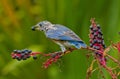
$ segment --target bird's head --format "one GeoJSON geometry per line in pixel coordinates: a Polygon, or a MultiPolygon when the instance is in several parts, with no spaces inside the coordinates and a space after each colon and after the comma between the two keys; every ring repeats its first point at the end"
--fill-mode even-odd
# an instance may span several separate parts
{"type": "Polygon", "coordinates": [[[52,23],[51,23],[48,21],[44,21],[40,22],[34,26],[32,28],[33,31],[39,30],[40,31],[45,31],[49,29],[49,28],[53,26],[52,23]]]}

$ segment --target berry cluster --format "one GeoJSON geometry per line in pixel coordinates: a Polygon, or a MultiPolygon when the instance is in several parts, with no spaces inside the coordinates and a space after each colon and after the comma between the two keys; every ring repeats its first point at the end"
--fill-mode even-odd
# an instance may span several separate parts
{"type": "Polygon", "coordinates": [[[90,39],[90,47],[91,47],[97,50],[100,50],[102,52],[95,52],[95,53],[99,60],[102,65],[105,65],[106,64],[105,60],[106,60],[104,57],[103,52],[105,48],[105,46],[102,32],[100,26],[100,25],[95,23],[94,19],[91,19],[90,33],[89,35],[90,39]]]}
{"type": "Polygon", "coordinates": [[[105,48],[104,40],[102,35],[103,35],[101,31],[100,25],[95,26],[97,27],[90,26],[90,47],[93,47],[94,49],[101,50],[105,48]]]}
{"type": "MultiPolygon", "coordinates": [[[[18,61],[22,60],[25,60],[31,57],[32,55],[32,51],[27,49],[23,49],[25,50],[14,50],[11,55],[12,55],[12,58],[15,59],[20,60],[18,61]]],[[[36,55],[33,55],[33,59],[37,59],[36,55]]]]}

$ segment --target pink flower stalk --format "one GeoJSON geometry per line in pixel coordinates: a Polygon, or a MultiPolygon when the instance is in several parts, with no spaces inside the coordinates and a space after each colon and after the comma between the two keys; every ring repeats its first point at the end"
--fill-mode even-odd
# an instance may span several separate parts
{"type": "Polygon", "coordinates": [[[49,58],[46,62],[44,62],[43,66],[44,68],[48,68],[48,66],[50,66],[53,62],[57,62],[57,61],[60,57],[61,56],[57,55],[54,57],[49,58]]]}
{"type": "Polygon", "coordinates": [[[90,40],[90,47],[91,47],[97,50],[102,51],[100,52],[95,52],[95,54],[101,65],[104,66],[106,65],[106,58],[104,56],[103,52],[105,48],[105,46],[102,32],[99,24],[95,24],[97,23],[93,20],[95,19],[93,17],[91,20],[90,32],[89,36],[90,40]]]}
{"type": "Polygon", "coordinates": [[[120,54],[120,42],[116,43],[118,44],[113,44],[113,46],[115,46],[120,54]]]}
{"type": "Polygon", "coordinates": [[[118,42],[117,47],[117,48],[120,53],[120,42],[118,42]]]}
{"type": "Polygon", "coordinates": [[[61,58],[61,57],[63,53],[61,52],[57,52],[53,53],[50,53],[49,56],[51,56],[47,61],[43,63],[43,67],[45,68],[49,68],[47,67],[50,66],[53,62],[57,62],[58,59],[61,58]]]}

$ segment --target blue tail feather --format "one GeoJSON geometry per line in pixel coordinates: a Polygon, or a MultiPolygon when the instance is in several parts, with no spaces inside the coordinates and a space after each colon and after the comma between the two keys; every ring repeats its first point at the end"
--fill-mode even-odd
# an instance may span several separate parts
{"type": "Polygon", "coordinates": [[[69,41],[69,43],[76,47],[78,49],[82,48],[86,48],[88,46],[82,41],[69,41]]]}

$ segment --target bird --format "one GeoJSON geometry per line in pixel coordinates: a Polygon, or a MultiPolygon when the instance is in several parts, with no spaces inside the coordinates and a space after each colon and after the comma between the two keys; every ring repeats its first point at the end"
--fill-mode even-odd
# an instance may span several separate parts
{"type": "Polygon", "coordinates": [[[44,32],[46,37],[50,39],[60,46],[61,51],[64,52],[68,49],[73,48],[79,49],[83,48],[87,48],[87,46],[80,38],[80,37],[71,30],[65,26],[64,25],[56,24],[52,24],[51,22],[47,21],[42,21],[36,24],[37,25],[32,26],[32,30],[34,31],[38,30],[39,31],[43,31],[44,32]]]}

